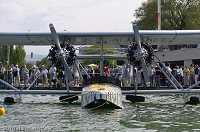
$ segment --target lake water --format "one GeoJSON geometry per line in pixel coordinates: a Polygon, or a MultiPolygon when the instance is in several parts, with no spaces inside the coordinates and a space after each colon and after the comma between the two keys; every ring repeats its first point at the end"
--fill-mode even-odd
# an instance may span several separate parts
{"type": "Polygon", "coordinates": [[[181,103],[181,95],[145,95],[146,99],[144,103],[133,104],[128,101],[123,100],[124,109],[82,109],[80,105],[80,100],[71,105],[65,103],[61,103],[58,101],[59,95],[22,95],[23,103],[18,103],[11,105],[3,104],[3,98],[9,95],[0,94],[0,105],[3,105],[6,111],[6,114],[0,116],[0,132],[18,132],[22,131],[24,132],[28,131],[33,132],[80,132],[122,132],[183,132],[200,131],[200,105],[185,105],[181,103]]]}

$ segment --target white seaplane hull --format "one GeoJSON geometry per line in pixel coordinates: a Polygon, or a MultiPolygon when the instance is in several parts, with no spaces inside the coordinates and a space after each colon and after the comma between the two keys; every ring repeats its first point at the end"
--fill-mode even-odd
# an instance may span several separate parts
{"type": "Polygon", "coordinates": [[[92,108],[90,109],[97,108],[123,108],[122,103],[122,95],[121,88],[115,85],[109,84],[107,83],[101,84],[95,83],[97,84],[86,85],[88,86],[83,87],[81,95],[81,104],[82,108],[92,108]]]}

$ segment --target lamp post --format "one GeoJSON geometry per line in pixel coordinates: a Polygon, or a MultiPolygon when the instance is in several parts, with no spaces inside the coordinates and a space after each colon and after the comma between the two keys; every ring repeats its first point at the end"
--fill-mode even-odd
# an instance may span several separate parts
{"type": "Polygon", "coordinates": [[[161,0],[158,0],[158,30],[161,30],[161,0]]]}

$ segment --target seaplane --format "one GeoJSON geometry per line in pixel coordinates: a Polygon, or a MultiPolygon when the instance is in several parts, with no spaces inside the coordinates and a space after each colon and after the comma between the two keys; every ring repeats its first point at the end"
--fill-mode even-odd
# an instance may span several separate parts
{"type": "MultiPolygon", "coordinates": [[[[108,108],[123,108],[122,99],[122,95],[126,95],[126,100],[133,102],[145,102],[145,97],[138,95],[151,94],[166,94],[164,93],[174,94],[178,93],[183,95],[184,103],[199,103],[199,97],[195,96],[191,96],[191,94],[200,93],[200,89],[194,89],[200,82],[197,83],[187,88],[183,88],[176,80],[174,77],[167,69],[154,52],[152,45],[167,45],[192,44],[200,43],[200,30],[138,30],[138,27],[136,23],[132,23],[133,28],[133,32],[68,32],[64,31],[60,32],[56,31],[54,26],[50,22],[49,26],[50,32],[34,32],[30,31],[26,32],[0,32],[0,45],[52,45],[47,56],[38,67],[39,69],[46,59],[51,60],[54,64],[65,72],[66,86],[66,90],[28,90],[31,88],[25,85],[20,89],[13,86],[2,80],[0,81],[11,90],[0,90],[0,94],[12,94],[19,95],[19,97],[15,99],[12,97],[5,97],[3,102],[17,102],[13,100],[21,100],[21,94],[54,94],[63,95],[58,99],[62,102],[67,102],[71,103],[77,100],[79,95],[81,98],[81,107],[84,108],[108,108]],[[138,90],[138,72],[136,69],[136,85],[128,90],[122,91],[120,86],[121,82],[118,78],[106,76],[104,76],[104,67],[103,61],[106,60],[126,60],[125,65],[128,63],[132,65],[137,69],[142,68],[144,76],[146,90],[138,90]],[[150,85],[150,79],[148,73],[148,66],[153,63],[155,63],[171,83],[174,89],[169,89],[147,90],[150,85]],[[82,59],[100,59],[100,76],[90,77],[88,74],[88,79],[83,80],[79,66],[84,70],[83,66],[78,62],[82,59]],[[100,46],[100,55],[76,55],[74,45],[93,45],[98,43],[100,46]],[[128,46],[126,53],[118,55],[103,55],[103,45],[107,44],[116,44],[128,46]],[[69,86],[74,86],[74,81],[69,68],[70,65],[74,65],[79,73],[82,84],[82,91],[74,91],[69,89],[69,86]],[[159,62],[164,67],[166,68],[165,72],[158,63],[159,62]]],[[[30,86],[35,82],[33,82],[30,86]]]]}

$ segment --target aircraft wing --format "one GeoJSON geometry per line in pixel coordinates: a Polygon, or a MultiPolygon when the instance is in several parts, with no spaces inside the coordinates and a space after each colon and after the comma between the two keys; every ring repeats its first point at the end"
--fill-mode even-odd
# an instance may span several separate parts
{"type": "MultiPolygon", "coordinates": [[[[68,32],[64,31],[62,32],[57,32],[58,35],[60,40],[70,39],[73,45],[90,45],[97,44],[99,41],[101,36],[103,38],[103,42],[110,44],[130,45],[135,39],[134,36],[134,32],[68,32]]],[[[141,41],[150,43],[152,45],[169,45],[188,44],[199,44],[200,42],[200,30],[159,30],[161,31],[155,30],[140,30],[139,33],[140,33],[141,41]]],[[[52,37],[50,32],[33,32],[29,31],[27,32],[0,32],[0,45],[43,45],[41,46],[48,45],[52,45],[53,43],[52,37]]]]}

